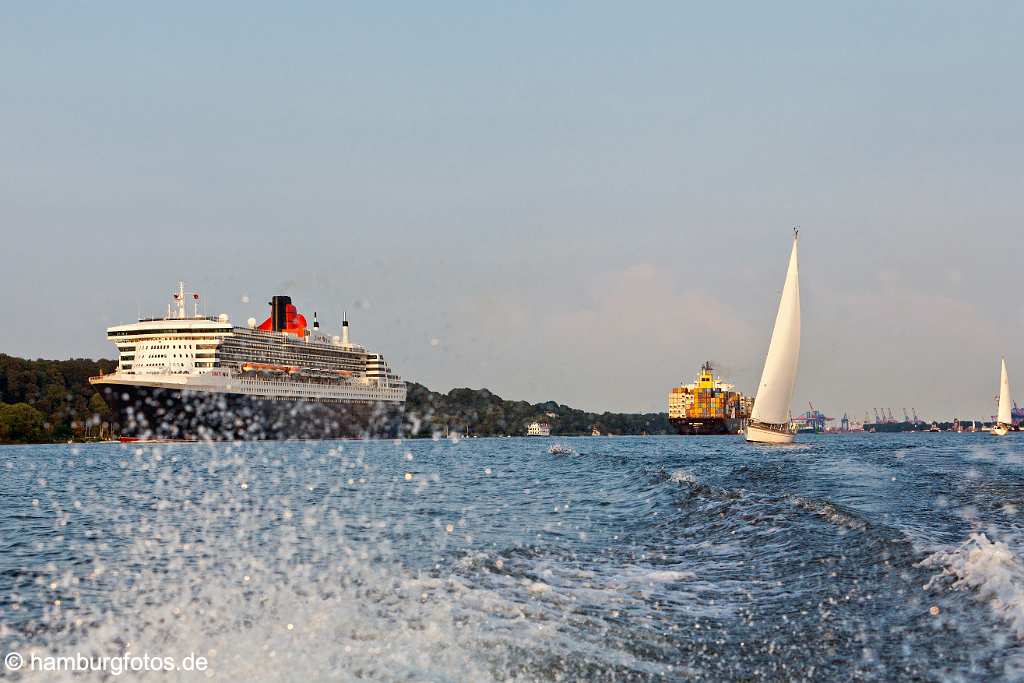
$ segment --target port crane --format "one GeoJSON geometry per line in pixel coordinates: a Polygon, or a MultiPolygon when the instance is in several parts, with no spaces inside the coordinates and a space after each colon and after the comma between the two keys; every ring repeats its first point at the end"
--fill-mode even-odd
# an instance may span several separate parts
{"type": "Polygon", "coordinates": [[[816,432],[824,432],[827,422],[836,420],[836,418],[827,416],[821,411],[816,409],[810,401],[808,402],[809,410],[803,414],[797,417],[797,421],[805,424],[816,432]]]}
{"type": "Polygon", "coordinates": [[[882,420],[879,416],[879,412],[877,408],[874,408],[875,419],[876,423],[877,424],[882,422],[882,420]]]}
{"type": "Polygon", "coordinates": [[[903,408],[904,422],[909,423],[910,423],[911,420],[906,408],[903,408]]]}
{"type": "Polygon", "coordinates": [[[916,412],[916,409],[912,408],[913,422],[914,425],[916,426],[920,424],[920,421],[916,412]]]}

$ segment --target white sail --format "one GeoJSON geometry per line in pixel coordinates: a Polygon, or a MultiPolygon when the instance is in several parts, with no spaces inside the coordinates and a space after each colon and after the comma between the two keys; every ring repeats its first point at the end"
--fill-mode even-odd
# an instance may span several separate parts
{"type": "Polygon", "coordinates": [[[751,417],[754,421],[773,424],[788,424],[790,407],[796,379],[800,345],[800,308],[798,258],[798,238],[795,234],[786,277],[773,332],[761,379],[759,384],[751,417]]]}
{"type": "Polygon", "coordinates": [[[1012,424],[1011,404],[1012,402],[1005,360],[1003,358],[1001,368],[1000,390],[997,417],[997,422],[1006,425],[1012,424]]]}

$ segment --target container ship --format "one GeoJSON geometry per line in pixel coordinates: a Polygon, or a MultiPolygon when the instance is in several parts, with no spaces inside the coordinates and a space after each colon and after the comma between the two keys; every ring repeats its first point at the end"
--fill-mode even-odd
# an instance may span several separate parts
{"type": "Polygon", "coordinates": [[[680,435],[738,434],[745,428],[752,409],[753,399],[737,392],[732,384],[722,382],[721,378],[715,376],[711,363],[707,362],[702,366],[695,382],[691,384],[673,387],[668,397],[668,407],[669,421],[680,435]]]}
{"type": "Polygon", "coordinates": [[[252,317],[245,326],[232,325],[228,315],[209,316],[199,315],[199,294],[191,294],[195,313],[187,316],[184,283],[180,283],[165,316],[107,328],[107,338],[118,348],[119,360],[115,373],[89,378],[115,416],[115,426],[124,440],[224,440],[356,438],[397,436],[403,420],[407,384],[392,371],[382,355],[350,341],[348,320],[343,321],[339,335],[324,335],[314,312],[312,328],[286,295],[272,296],[269,317],[260,324],[252,317]]]}

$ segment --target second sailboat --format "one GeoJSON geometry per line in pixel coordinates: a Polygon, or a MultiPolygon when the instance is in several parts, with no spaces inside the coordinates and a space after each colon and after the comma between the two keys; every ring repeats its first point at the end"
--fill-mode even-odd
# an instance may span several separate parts
{"type": "Polygon", "coordinates": [[[997,436],[1004,436],[1014,428],[1012,419],[1011,402],[1012,402],[1005,358],[1002,358],[1001,365],[1000,390],[998,401],[996,423],[991,430],[991,434],[997,436]]]}

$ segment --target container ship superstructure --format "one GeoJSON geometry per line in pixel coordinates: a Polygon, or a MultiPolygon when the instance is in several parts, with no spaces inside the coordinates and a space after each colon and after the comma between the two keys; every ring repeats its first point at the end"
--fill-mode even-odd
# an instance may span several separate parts
{"type": "Polygon", "coordinates": [[[385,437],[396,436],[402,423],[407,384],[392,371],[382,355],[350,341],[348,320],[343,321],[340,335],[322,334],[315,312],[312,329],[286,295],[272,297],[269,317],[260,324],[252,317],[244,327],[231,324],[228,315],[208,316],[198,314],[198,294],[190,294],[195,303],[195,314],[187,316],[185,287],[181,282],[165,316],[107,328],[107,338],[119,348],[119,365],[114,373],[90,379],[116,417],[117,427],[124,438],[167,440],[303,439],[385,437]]]}
{"type": "Polygon", "coordinates": [[[668,397],[668,409],[669,421],[680,435],[705,435],[738,434],[745,428],[752,409],[753,399],[735,391],[734,385],[723,382],[720,377],[716,377],[711,363],[707,362],[701,368],[695,382],[691,384],[673,387],[668,397]]]}

